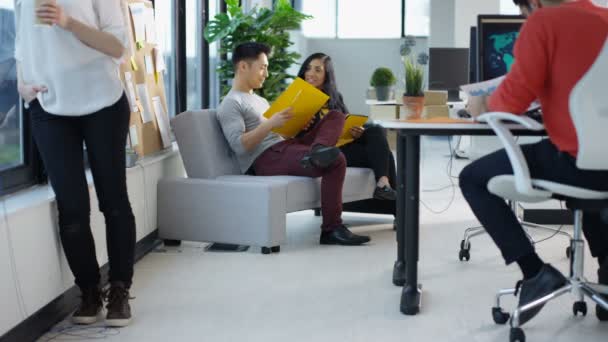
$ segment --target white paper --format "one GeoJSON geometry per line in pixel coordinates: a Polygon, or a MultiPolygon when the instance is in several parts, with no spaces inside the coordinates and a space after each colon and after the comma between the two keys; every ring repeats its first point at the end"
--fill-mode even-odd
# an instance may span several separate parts
{"type": "MultiPolygon", "coordinates": [[[[133,39],[127,39],[128,41],[128,45],[129,51],[128,56],[123,56],[126,58],[130,58],[130,56],[134,56],[136,51],[133,39]]],[[[124,2],[122,2],[122,7],[124,18],[129,18],[129,13],[130,11],[128,5],[124,2]]],[[[129,22],[129,26],[131,26],[130,21],[129,22]]],[[[130,30],[131,29],[127,30],[130,31],[130,30]]]]}
{"type": "Polygon", "coordinates": [[[460,87],[468,96],[487,96],[492,94],[498,87],[502,82],[506,76],[502,76],[497,78],[482,82],[464,85],[460,87]]]}
{"type": "MultiPolygon", "coordinates": [[[[500,77],[489,80],[482,82],[464,85],[459,88],[467,94],[467,97],[476,96],[490,96],[499,86],[504,80],[507,76],[500,76],[500,77]]],[[[536,100],[529,106],[527,110],[530,111],[536,109],[540,107],[540,103],[536,100]]]]}
{"type": "Polygon", "coordinates": [[[171,141],[169,123],[166,111],[164,110],[161,99],[161,98],[157,96],[152,98],[155,113],[163,144],[164,149],[171,146],[171,141]]]}
{"type": "Polygon", "coordinates": [[[162,53],[156,46],[152,51],[155,61],[156,72],[162,72],[164,73],[166,69],[166,66],[163,54],[162,53]]]}
{"type": "Polygon", "coordinates": [[[138,84],[137,87],[139,96],[138,96],[140,100],[143,107],[143,110],[141,114],[142,120],[144,123],[151,122],[153,118],[152,108],[150,103],[150,99],[146,84],[138,84]]]}
{"type": "Polygon", "coordinates": [[[150,55],[145,55],[144,57],[146,72],[148,74],[153,75],[155,71],[154,68],[154,66],[152,58],[150,55]]]}
{"type": "Polygon", "coordinates": [[[129,129],[129,133],[130,143],[132,148],[136,147],[139,143],[138,142],[137,128],[135,125],[131,125],[129,129]]]}
{"type": "Polygon", "coordinates": [[[145,11],[145,23],[146,41],[151,44],[156,44],[157,40],[156,28],[154,18],[154,10],[155,9],[146,7],[144,11],[145,11]]]}
{"type": "Polygon", "coordinates": [[[146,27],[145,23],[146,23],[145,13],[146,8],[143,3],[130,3],[129,6],[135,30],[135,42],[144,42],[146,39],[146,27]]]}
{"type": "Polygon", "coordinates": [[[137,105],[137,99],[131,73],[127,72],[125,74],[125,79],[126,89],[128,96],[132,112],[139,112],[139,109],[137,105]]]}

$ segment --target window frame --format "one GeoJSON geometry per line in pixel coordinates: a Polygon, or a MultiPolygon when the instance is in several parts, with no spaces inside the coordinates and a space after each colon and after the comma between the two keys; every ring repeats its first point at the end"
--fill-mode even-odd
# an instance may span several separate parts
{"type": "MultiPolygon", "coordinates": [[[[305,38],[320,39],[396,39],[394,38],[344,38],[340,38],[338,35],[338,29],[339,13],[338,9],[339,7],[338,2],[342,0],[335,0],[336,11],[335,12],[335,22],[333,35],[325,37],[307,37],[305,38]]],[[[428,35],[407,35],[406,32],[406,20],[405,20],[407,12],[406,5],[407,0],[401,0],[401,39],[407,36],[411,36],[417,38],[428,38],[428,35]]],[[[292,0],[292,4],[298,11],[302,11],[302,0],[292,0]]],[[[342,1],[348,1],[344,0],[342,1]]]]}

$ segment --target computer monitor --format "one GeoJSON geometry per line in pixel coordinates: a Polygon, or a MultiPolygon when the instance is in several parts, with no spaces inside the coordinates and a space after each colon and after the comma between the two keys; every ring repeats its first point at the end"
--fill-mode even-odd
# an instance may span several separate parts
{"type": "Polygon", "coordinates": [[[477,61],[478,57],[477,38],[477,27],[473,26],[470,29],[470,34],[469,57],[469,72],[470,76],[469,79],[469,83],[474,83],[478,82],[478,65],[477,61]]]}
{"type": "Polygon", "coordinates": [[[502,76],[509,72],[514,61],[513,49],[520,30],[525,18],[521,16],[495,15],[478,15],[477,37],[478,60],[478,81],[484,81],[502,76]]]}
{"type": "Polygon", "coordinates": [[[465,48],[429,48],[429,90],[448,90],[448,101],[460,101],[459,92],[460,86],[469,82],[469,49],[465,48]]]}

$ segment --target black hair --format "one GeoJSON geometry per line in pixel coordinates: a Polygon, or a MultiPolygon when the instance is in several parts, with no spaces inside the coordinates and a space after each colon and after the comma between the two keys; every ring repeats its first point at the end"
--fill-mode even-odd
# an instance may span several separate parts
{"type": "Polygon", "coordinates": [[[249,62],[255,60],[263,53],[269,56],[271,49],[268,45],[260,43],[254,42],[247,42],[238,45],[234,50],[232,56],[232,61],[235,71],[239,62],[244,61],[249,62]]]}
{"type": "Polygon", "coordinates": [[[531,6],[529,0],[513,0],[514,4],[518,6],[523,6],[527,8],[530,8],[531,6]]]}
{"type": "Polygon", "coordinates": [[[328,104],[329,110],[337,110],[345,114],[349,113],[349,112],[343,100],[342,95],[338,92],[334,69],[331,57],[323,53],[314,53],[307,58],[302,64],[297,76],[304,79],[305,78],[305,74],[312,60],[319,59],[323,61],[325,73],[325,79],[321,90],[330,97],[328,104]]]}

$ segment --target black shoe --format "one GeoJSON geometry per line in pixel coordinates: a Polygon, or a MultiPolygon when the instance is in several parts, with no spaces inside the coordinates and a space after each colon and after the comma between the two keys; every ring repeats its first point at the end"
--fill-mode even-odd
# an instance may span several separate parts
{"type": "MultiPolygon", "coordinates": [[[[516,286],[516,295],[519,291],[519,302],[518,307],[521,307],[543,297],[565,285],[567,280],[559,271],[549,264],[545,264],[541,269],[537,275],[532,278],[520,281],[516,286]]],[[[522,325],[538,314],[544,305],[544,304],[521,313],[519,317],[519,325],[522,325]]]]}
{"type": "Polygon", "coordinates": [[[373,196],[374,199],[383,200],[388,200],[392,201],[396,200],[396,191],[386,184],[385,186],[381,187],[376,187],[374,191],[373,196]]]}
{"type": "Polygon", "coordinates": [[[128,325],[131,320],[131,309],[128,301],[130,299],[129,291],[122,282],[113,282],[110,287],[106,295],[106,298],[108,302],[106,306],[107,310],[106,321],[106,325],[112,327],[123,327],[128,325]]]}
{"type": "MultiPolygon", "coordinates": [[[[598,270],[598,282],[599,284],[608,286],[608,260],[606,260],[598,270]]],[[[601,321],[608,321],[608,310],[605,309],[598,304],[596,304],[596,314],[597,318],[601,321]]],[[[602,295],[602,298],[608,302],[608,295],[602,295]]]]}
{"type": "Polygon", "coordinates": [[[301,159],[300,163],[303,168],[309,168],[313,167],[322,168],[326,168],[333,164],[338,157],[340,153],[340,149],[334,146],[329,146],[317,145],[312,149],[310,153],[305,156],[301,159]]]}
{"type": "Polygon", "coordinates": [[[371,240],[369,236],[356,235],[349,231],[347,227],[343,225],[341,225],[331,231],[327,232],[322,232],[320,238],[320,244],[323,245],[350,245],[348,246],[360,245],[368,242],[371,240]]]}
{"type": "Polygon", "coordinates": [[[75,324],[82,324],[87,325],[96,323],[99,316],[103,307],[101,291],[96,287],[92,287],[94,288],[81,289],[82,294],[81,297],[81,302],[79,307],[74,313],[72,317],[72,322],[75,324]]]}

